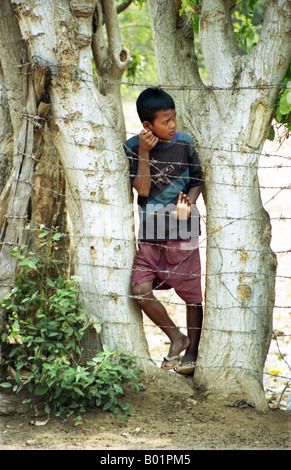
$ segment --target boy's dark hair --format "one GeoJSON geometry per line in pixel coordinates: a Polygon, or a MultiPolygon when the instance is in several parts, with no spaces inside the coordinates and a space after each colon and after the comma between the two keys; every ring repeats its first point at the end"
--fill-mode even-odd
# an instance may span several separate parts
{"type": "Polygon", "coordinates": [[[147,121],[153,124],[156,114],[156,112],[162,110],[175,109],[175,104],[171,96],[162,89],[157,87],[145,89],[139,96],[136,102],[137,112],[142,123],[145,121],[147,121]]]}

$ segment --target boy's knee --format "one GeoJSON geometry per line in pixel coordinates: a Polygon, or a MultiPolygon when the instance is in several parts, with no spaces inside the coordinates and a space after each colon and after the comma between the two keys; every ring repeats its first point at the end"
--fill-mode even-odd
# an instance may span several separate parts
{"type": "Polygon", "coordinates": [[[148,282],[146,283],[145,283],[133,286],[131,290],[132,292],[132,294],[138,301],[142,301],[144,297],[152,293],[152,284],[148,282]]]}

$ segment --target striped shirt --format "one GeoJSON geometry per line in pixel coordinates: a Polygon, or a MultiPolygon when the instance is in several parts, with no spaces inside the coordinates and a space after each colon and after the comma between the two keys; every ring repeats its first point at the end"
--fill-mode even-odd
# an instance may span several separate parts
{"type": "MultiPolygon", "coordinates": [[[[150,152],[149,156],[149,160],[151,175],[151,187],[148,197],[138,197],[138,207],[140,218],[139,238],[145,240],[165,240],[186,239],[196,237],[199,233],[199,215],[197,211],[196,205],[192,205],[191,215],[188,221],[178,221],[170,214],[175,209],[179,193],[182,192],[187,194],[191,188],[202,184],[202,176],[199,161],[192,138],[188,134],[184,133],[176,132],[174,138],[169,142],[158,143],[150,152]]],[[[138,158],[139,137],[136,135],[126,141],[124,145],[125,151],[130,160],[130,175],[132,184],[136,176],[139,157],[138,158]]]]}

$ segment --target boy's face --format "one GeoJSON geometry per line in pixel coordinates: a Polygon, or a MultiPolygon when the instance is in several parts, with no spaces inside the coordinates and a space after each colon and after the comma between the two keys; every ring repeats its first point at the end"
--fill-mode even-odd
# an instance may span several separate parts
{"type": "Polygon", "coordinates": [[[168,141],[173,139],[175,134],[177,124],[176,119],[176,109],[169,109],[167,110],[161,110],[156,112],[155,118],[153,124],[152,124],[147,121],[143,123],[145,130],[149,131],[150,129],[160,140],[164,140],[168,141]]]}

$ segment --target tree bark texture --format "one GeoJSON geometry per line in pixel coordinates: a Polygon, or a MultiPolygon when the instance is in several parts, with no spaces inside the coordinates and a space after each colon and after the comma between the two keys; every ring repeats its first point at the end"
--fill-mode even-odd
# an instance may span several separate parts
{"type": "Polygon", "coordinates": [[[141,321],[140,311],[130,296],[130,277],[135,247],[132,211],[132,197],[129,185],[129,173],[128,162],[123,150],[124,130],[123,116],[117,79],[121,77],[128,60],[128,53],[120,41],[117,25],[115,2],[111,0],[98,1],[92,0],[27,1],[15,0],[12,4],[19,23],[22,36],[28,44],[33,63],[51,71],[49,131],[60,159],[66,182],[66,203],[72,224],[72,239],[75,253],[74,272],[81,277],[81,291],[88,313],[101,330],[86,346],[94,353],[101,343],[106,344],[113,350],[126,350],[135,354],[146,369],[151,363],[141,321]],[[94,40],[94,54],[99,84],[99,90],[94,82],[91,55],[94,40]],[[106,25],[107,35],[106,50],[98,20],[106,25]],[[111,76],[114,80],[106,85],[111,76]]]}
{"type": "Polygon", "coordinates": [[[205,305],[205,316],[197,365],[194,376],[195,385],[208,390],[217,396],[248,399],[260,409],[267,409],[262,382],[264,364],[272,333],[272,316],[276,267],[276,259],[270,248],[271,231],[269,217],[262,205],[257,174],[258,162],[263,144],[268,134],[280,82],[284,77],[290,61],[291,49],[290,43],[291,5],[288,1],[270,1],[266,3],[263,27],[257,46],[247,55],[240,55],[235,40],[230,15],[230,2],[219,0],[201,0],[200,41],[212,86],[206,86],[201,80],[196,66],[194,42],[179,29],[178,17],[172,0],[148,0],[158,65],[160,83],[165,84],[176,100],[180,127],[192,135],[196,144],[203,170],[205,185],[204,197],[207,211],[207,263],[205,305]]]}

